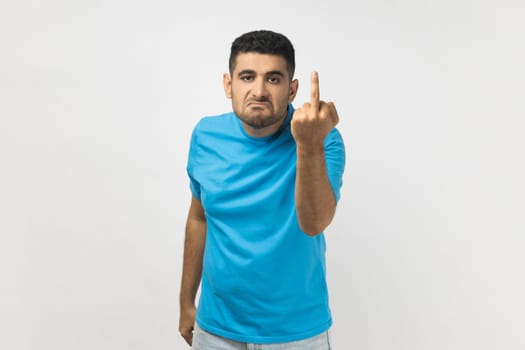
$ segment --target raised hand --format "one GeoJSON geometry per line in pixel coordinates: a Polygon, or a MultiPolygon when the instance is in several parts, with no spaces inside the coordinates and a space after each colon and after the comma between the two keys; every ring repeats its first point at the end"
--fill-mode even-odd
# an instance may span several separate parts
{"type": "Polygon", "coordinates": [[[291,132],[298,146],[323,146],[325,138],[332,129],[336,126],[339,121],[339,117],[337,111],[333,102],[325,102],[320,100],[319,85],[319,80],[318,73],[314,71],[311,75],[310,98],[310,103],[306,102],[303,106],[295,111],[291,123],[291,132]]]}

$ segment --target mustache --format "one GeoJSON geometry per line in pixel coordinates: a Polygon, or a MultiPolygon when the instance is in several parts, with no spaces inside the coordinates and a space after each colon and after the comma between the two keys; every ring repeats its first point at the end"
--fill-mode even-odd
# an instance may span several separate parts
{"type": "Polygon", "coordinates": [[[260,97],[256,98],[252,98],[247,101],[248,103],[253,102],[270,102],[270,99],[267,97],[260,97]]]}

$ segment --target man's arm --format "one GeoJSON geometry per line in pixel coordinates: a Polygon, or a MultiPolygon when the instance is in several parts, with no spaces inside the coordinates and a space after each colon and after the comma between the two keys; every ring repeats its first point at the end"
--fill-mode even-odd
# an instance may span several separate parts
{"type": "Polygon", "coordinates": [[[319,234],[330,224],[334,216],[336,207],[336,202],[334,194],[328,179],[326,168],[326,163],[324,153],[324,145],[318,146],[303,146],[297,145],[297,163],[296,186],[295,190],[296,210],[299,224],[303,232],[312,236],[319,234]]]}
{"type": "Polygon", "coordinates": [[[192,199],[187,219],[185,237],[182,278],[180,293],[180,313],[179,330],[182,336],[191,347],[192,341],[192,336],[196,314],[195,299],[200,283],[202,275],[202,270],[203,254],[205,245],[207,225],[203,207],[200,200],[192,196],[192,199]]]}
{"type": "Polygon", "coordinates": [[[291,125],[291,130],[297,146],[297,165],[295,194],[297,218],[301,229],[307,234],[313,236],[322,232],[331,222],[334,216],[336,207],[336,200],[328,178],[326,164],[324,142],[326,137],[339,121],[339,117],[333,103],[320,101],[319,90],[319,81],[317,72],[313,72],[311,79],[311,101],[295,111],[291,125]]]}

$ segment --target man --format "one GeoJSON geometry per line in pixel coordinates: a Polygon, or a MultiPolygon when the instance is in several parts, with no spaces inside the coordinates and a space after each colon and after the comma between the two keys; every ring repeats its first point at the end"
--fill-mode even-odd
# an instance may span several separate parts
{"type": "Polygon", "coordinates": [[[314,350],[329,349],[328,330],[332,323],[325,274],[325,244],[323,232],[333,219],[341,185],[345,161],[344,144],[335,126],[339,119],[334,103],[320,101],[318,73],[312,72],[310,87],[310,101],[295,111],[291,103],[297,94],[298,81],[293,78],[295,66],[294,47],[284,35],[270,31],[254,31],[240,36],[232,43],[228,73],[223,76],[225,95],[232,100],[233,112],[201,119],[193,131],[189,152],[188,169],[192,198],[187,220],[180,302],[180,333],[188,344],[199,350],[228,349],[292,349],[314,350]],[[195,306],[195,298],[201,281],[201,292],[198,311],[195,306]]]}

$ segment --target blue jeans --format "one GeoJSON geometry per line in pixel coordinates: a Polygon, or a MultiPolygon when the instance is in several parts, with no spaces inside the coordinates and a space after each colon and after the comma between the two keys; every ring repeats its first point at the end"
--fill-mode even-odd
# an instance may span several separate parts
{"type": "Polygon", "coordinates": [[[239,342],[217,336],[210,333],[202,329],[196,324],[195,324],[192,349],[195,350],[330,350],[329,336],[328,331],[307,339],[296,341],[283,343],[263,344],[256,344],[239,342]]]}

